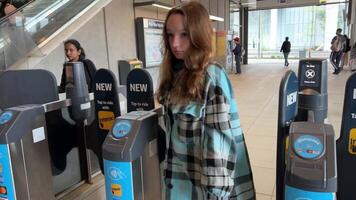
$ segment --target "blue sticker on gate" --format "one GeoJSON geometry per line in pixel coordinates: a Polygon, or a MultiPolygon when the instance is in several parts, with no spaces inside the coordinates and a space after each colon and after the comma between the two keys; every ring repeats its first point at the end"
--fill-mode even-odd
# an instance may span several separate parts
{"type": "Polygon", "coordinates": [[[130,162],[115,162],[107,160],[104,159],[104,171],[105,177],[106,199],[109,200],[134,200],[133,184],[132,167],[132,163],[130,162]]]}
{"type": "Polygon", "coordinates": [[[11,200],[15,199],[14,188],[12,173],[9,156],[8,145],[6,144],[0,144],[0,192],[0,199],[7,199],[11,200]]]}
{"type": "Polygon", "coordinates": [[[116,123],[115,123],[113,128],[112,133],[115,138],[119,139],[129,134],[130,131],[132,126],[130,122],[131,121],[124,120],[123,121],[119,121],[116,123]]]}
{"type": "Polygon", "coordinates": [[[285,190],[285,200],[335,200],[336,198],[336,197],[335,193],[327,192],[317,192],[304,190],[296,188],[286,185],[285,190]]]}
{"type": "Polygon", "coordinates": [[[308,135],[301,135],[303,136],[299,136],[295,141],[293,146],[295,151],[300,157],[310,159],[314,159],[320,157],[323,152],[324,148],[324,146],[320,139],[314,136],[308,135]]]}
{"type": "Polygon", "coordinates": [[[14,114],[10,111],[7,111],[3,112],[0,116],[0,125],[2,125],[6,123],[11,120],[11,119],[13,115],[14,114]]]}

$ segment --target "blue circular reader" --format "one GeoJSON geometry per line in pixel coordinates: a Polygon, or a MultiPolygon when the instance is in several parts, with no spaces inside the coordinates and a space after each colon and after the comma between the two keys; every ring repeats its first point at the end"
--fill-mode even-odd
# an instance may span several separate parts
{"type": "Polygon", "coordinates": [[[314,136],[308,135],[302,135],[297,138],[293,144],[294,150],[296,153],[298,155],[303,158],[310,159],[314,159],[319,157],[322,155],[324,148],[324,146],[320,139],[314,136]]]}
{"type": "Polygon", "coordinates": [[[130,132],[131,128],[132,127],[130,122],[126,120],[122,120],[124,121],[120,121],[115,124],[113,128],[112,133],[115,138],[119,139],[125,136],[130,132]]]}
{"type": "Polygon", "coordinates": [[[0,116],[0,125],[2,125],[6,123],[11,120],[11,119],[13,115],[14,114],[10,111],[7,111],[3,112],[0,116]]]}

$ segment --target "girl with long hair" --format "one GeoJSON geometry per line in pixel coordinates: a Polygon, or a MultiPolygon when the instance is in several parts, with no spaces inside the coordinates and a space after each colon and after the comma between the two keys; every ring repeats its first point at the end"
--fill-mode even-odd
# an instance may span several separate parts
{"type": "Polygon", "coordinates": [[[250,164],[237,110],[232,88],[224,69],[217,64],[212,62],[212,29],[207,11],[199,2],[191,1],[169,11],[166,18],[163,32],[164,54],[160,74],[160,82],[157,93],[158,101],[165,107],[166,137],[165,158],[162,164],[164,174],[163,195],[165,199],[192,199],[196,200],[207,199],[255,199],[255,194],[250,164]]]}

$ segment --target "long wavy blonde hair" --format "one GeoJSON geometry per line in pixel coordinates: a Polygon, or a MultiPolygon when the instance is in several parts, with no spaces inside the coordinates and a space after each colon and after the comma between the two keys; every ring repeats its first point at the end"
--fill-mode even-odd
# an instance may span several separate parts
{"type": "Polygon", "coordinates": [[[174,8],[169,11],[166,17],[163,33],[163,40],[164,44],[163,49],[163,59],[160,70],[160,82],[157,93],[157,97],[159,100],[166,99],[168,95],[170,96],[169,103],[176,104],[185,104],[192,100],[202,100],[202,95],[205,75],[207,66],[211,59],[212,51],[212,29],[207,10],[198,2],[193,1],[174,8]],[[174,14],[181,14],[184,18],[184,27],[190,39],[190,46],[185,55],[184,62],[185,66],[179,73],[179,75],[175,76],[172,67],[172,61],[175,57],[171,50],[167,33],[167,27],[166,27],[168,18],[174,14]]]}

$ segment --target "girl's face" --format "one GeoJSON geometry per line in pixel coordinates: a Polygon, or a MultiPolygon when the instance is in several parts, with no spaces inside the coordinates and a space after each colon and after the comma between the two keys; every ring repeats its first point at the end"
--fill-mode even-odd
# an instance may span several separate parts
{"type": "Polygon", "coordinates": [[[173,14],[171,15],[170,15],[167,21],[166,28],[166,32],[168,36],[169,45],[171,51],[177,59],[184,59],[185,55],[185,54],[188,50],[190,46],[190,39],[188,33],[185,29],[184,24],[184,19],[183,15],[179,14],[173,14]]]}
{"type": "Polygon", "coordinates": [[[71,61],[78,61],[81,53],[81,50],[79,50],[72,44],[71,43],[67,43],[66,45],[65,43],[65,54],[67,58],[71,61]]]}

